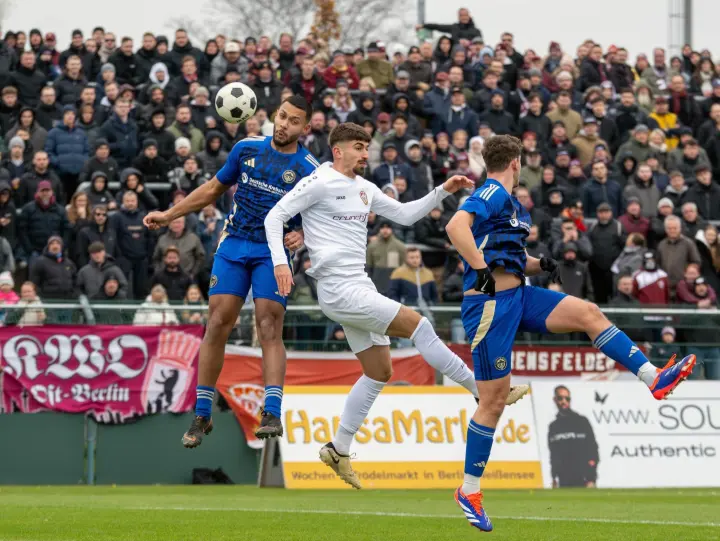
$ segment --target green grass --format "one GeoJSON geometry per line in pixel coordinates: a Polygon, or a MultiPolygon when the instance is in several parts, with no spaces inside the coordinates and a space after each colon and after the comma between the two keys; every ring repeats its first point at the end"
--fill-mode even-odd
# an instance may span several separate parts
{"type": "MultiPolygon", "coordinates": [[[[176,541],[187,540],[210,541],[338,541],[353,540],[394,541],[471,540],[482,534],[468,524],[454,502],[450,491],[293,491],[237,486],[92,487],[0,487],[0,541],[176,541]]],[[[485,502],[495,526],[491,539],[533,541],[654,540],[671,541],[720,540],[720,491],[690,489],[686,490],[628,490],[488,491],[485,502]]]]}

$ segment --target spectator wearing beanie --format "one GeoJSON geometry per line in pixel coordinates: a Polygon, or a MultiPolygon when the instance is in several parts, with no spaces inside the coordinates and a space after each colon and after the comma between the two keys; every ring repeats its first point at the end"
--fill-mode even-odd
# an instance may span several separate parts
{"type": "Polygon", "coordinates": [[[22,209],[18,221],[18,236],[20,245],[24,253],[24,259],[39,255],[46,247],[48,238],[54,234],[58,235],[62,238],[69,233],[70,227],[64,208],[56,202],[51,183],[47,181],[41,181],[38,186],[34,201],[27,203],[22,209]]]}
{"type": "Polygon", "coordinates": [[[120,291],[125,295],[127,290],[127,280],[112,256],[106,254],[105,247],[101,242],[93,242],[88,249],[90,261],[79,270],[77,277],[77,287],[80,293],[85,295],[89,298],[94,297],[102,288],[105,282],[109,278],[115,278],[118,282],[120,291]]]}
{"type": "Polygon", "coordinates": [[[647,238],[651,227],[649,218],[643,215],[640,200],[636,197],[631,197],[626,200],[626,212],[617,219],[621,224],[626,234],[637,233],[641,235],[642,237],[647,238]]]}
{"type": "Polygon", "coordinates": [[[224,145],[224,138],[219,131],[211,130],[206,133],[205,149],[197,154],[197,158],[202,164],[203,171],[212,178],[217,172],[224,164],[228,156],[228,152],[223,149],[224,145]]]}
{"type": "Polygon", "coordinates": [[[367,48],[367,58],[358,63],[356,67],[358,77],[361,79],[368,77],[372,79],[375,84],[376,88],[381,89],[387,88],[394,80],[392,65],[386,60],[385,47],[381,42],[371,42],[367,48]]]}
{"type": "Polygon", "coordinates": [[[63,113],[63,122],[49,132],[45,145],[45,149],[48,154],[51,164],[59,174],[66,194],[72,194],[77,186],[79,176],[89,156],[89,146],[87,137],[84,131],[76,126],[76,111],[73,105],[65,105],[63,113]]]}
{"type": "Polygon", "coordinates": [[[101,138],[97,139],[93,157],[87,160],[80,175],[80,183],[89,182],[95,172],[100,172],[104,173],[109,183],[118,181],[119,167],[117,161],[110,156],[110,149],[109,144],[106,139],[101,138]]]}
{"type": "Polygon", "coordinates": [[[148,138],[143,141],[143,149],[142,154],[133,160],[133,168],[138,170],[141,174],[144,182],[153,183],[160,183],[167,182],[167,175],[169,168],[167,161],[158,154],[158,143],[153,138],[148,138]]]}
{"type": "Polygon", "coordinates": [[[20,137],[16,136],[9,141],[9,152],[3,156],[1,167],[9,172],[9,180],[14,191],[19,185],[19,180],[29,169],[30,165],[26,160],[24,155],[25,147],[25,143],[20,137]]]}
{"type": "MultiPolygon", "coordinates": [[[[0,305],[16,305],[20,299],[16,292],[13,290],[15,285],[13,280],[12,273],[8,271],[0,272],[0,305]]],[[[0,314],[0,323],[4,323],[7,315],[3,310],[0,314]]]]}
{"type": "Polygon", "coordinates": [[[171,246],[176,248],[180,257],[180,266],[185,273],[192,278],[196,278],[200,272],[204,268],[205,252],[199,237],[192,231],[187,228],[185,217],[181,217],[171,222],[166,233],[160,236],[157,242],[153,256],[153,264],[157,272],[163,268],[163,260],[166,250],[171,246]]]}
{"type": "Polygon", "coordinates": [[[80,230],[77,236],[77,245],[76,249],[77,257],[77,266],[82,267],[88,263],[89,251],[89,246],[95,242],[100,242],[104,245],[106,253],[116,259],[118,258],[117,241],[115,229],[108,226],[108,207],[101,205],[92,208],[91,223],[80,230]]]}
{"type": "MultiPolygon", "coordinates": [[[[101,304],[124,303],[127,298],[127,291],[121,291],[119,282],[115,277],[107,276],[101,288],[91,299],[96,303],[101,304]]],[[[116,325],[127,324],[128,322],[124,315],[123,311],[116,309],[101,310],[95,309],[94,311],[97,324],[116,325]]]]}
{"type": "Polygon", "coordinates": [[[176,136],[166,129],[166,114],[163,109],[155,109],[150,116],[150,124],[148,130],[142,134],[142,140],[152,139],[156,141],[159,156],[168,162],[172,159],[175,153],[175,148],[176,136]]]}
{"type": "Polygon", "coordinates": [[[147,214],[139,210],[137,194],[133,191],[128,191],[124,194],[120,210],[112,215],[110,226],[114,229],[118,245],[119,256],[117,260],[118,264],[129,281],[129,291],[134,299],[143,299],[147,293],[148,271],[153,248],[153,235],[143,224],[143,218],[147,214]]]}
{"type": "Polygon", "coordinates": [[[192,122],[197,128],[204,132],[217,126],[221,121],[214,104],[210,99],[210,93],[208,88],[202,86],[197,89],[191,102],[190,101],[192,122]]]}
{"type": "Polygon", "coordinates": [[[115,198],[118,205],[121,205],[125,192],[129,191],[133,191],[137,194],[139,209],[143,212],[148,212],[159,208],[159,204],[157,199],[144,185],[144,179],[142,173],[138,170],[134,168],[127,168],[122,171],[121,176],[121,188],[115,198]]]}
{"type": "Polygon", "coordinates": [[[42,298],[47,299],[67,300],[74,299],[77,295],[76,283],[77,271],[75,264],[64,255],[64,241],[60,236],[54,235],[49,237],[41,256],[35,259],[30,265],[29,278],[31,282],[38,285],[39,293],[42,298]]]}

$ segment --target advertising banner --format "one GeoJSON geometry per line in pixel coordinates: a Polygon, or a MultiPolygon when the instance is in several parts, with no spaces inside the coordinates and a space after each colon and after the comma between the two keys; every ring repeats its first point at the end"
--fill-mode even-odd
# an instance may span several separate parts
{"type": "MultiPolygon", "coordinates": [[[[539,344],[530,346],[522,345],[514,346],[512,352],[512,373],[514,377],[563,376],[585,377],[612,374],[625,369],[593,347],[557,346],[544,346],[539,344]]],[[[447,344],[472,369],[473,363],[469,344],[447,344]]]]}
{"type": "MultiPolygon", "coordinates": [[[[352,464],[364,487],[380,489],[455,488],[463,483],[467,425],[477,405],[466,390],[439,386],[419,387],[389,386],[384,389],[375,402],[368,418],[355,437],[351,451],[356,457],[352,464]]],[[[337,429],[349,387],[286,387],[283,408],[284,437],[280,441],[285,488],[312,489],[348,488],[318,457],[320,447],[330,441],[337,429]]],[[[491,461],[483,477],[483,488],[539,488],[543,486],[536,430],[531,401],[526,398],[506,410],[498,425],[491,461]]]]}
{"type": "Polygon", "coordinates": [[[49,410],[73,413],[91,413],[99,422],[122,422],[141,415],[166,412],[181,413],[193,408],[195,400],[197,357],[204,327],[193,325],[172,327],[101,326],[66,326],[0,327],[0,411],[5,413],[20,412],[29,413],[49,410]]]}
{"type": "Polygon", "coordinates": [[[719,449],[720,445],[720,382],[691,381],[683,383],[666,401],[656,401],[643,383],[637,382],[567,382],[557,380],[533,383],[532,390],[543,469],[543,477],[546,487],[580,486],[610,488],[671,487],[720,487],[719,449]]]}
{"type": "MultiPolygon", "coordinates": [[[[264,388],[262,372],[262,354],[260,348],[233,346],[227,346],[224,366],[216,387],[234,411],[242,427],[249,446],[256,449],[262,448],[263,442],[255,437],[254,433],[260,422],[261,410],[264,400],[264,388]]],[[[288,351],[285,385],[353,385],[362,374],[361,366],[354,354],[347,352],[314,352],[288,351]]],[[[390,350],[393,366],[392,383],[404,382],[413,385],[431,385],[435,383],[435,371],[423,359],[414,348],[390,350]]]]}

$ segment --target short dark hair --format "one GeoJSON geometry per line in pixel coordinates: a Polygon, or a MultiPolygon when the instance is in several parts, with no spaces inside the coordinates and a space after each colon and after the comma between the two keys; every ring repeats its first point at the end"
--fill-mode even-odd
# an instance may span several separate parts
{"type": "Polygon", "coordinates": [[[517,138],[509,135],[496,135],[486,140],[482,153],[486,166],[487,172],[501,172],[508,168],[511,162],[520,157],[523,149],[521,141],[517,138]]]}
{"type": "Polygon", "coordinates": [[[527,98],[528,102],[531,102],[536,99],[542,101],[542,100],[541,96],[537,93],[533,92],[532,94],[531,92],[527,98]]]}
{"type": "Polygon", "coordinates": [[[371,139],[363,127],[354,123],[346,122],[340,124],[333,129],[329,137],[329,144],[331,148],[340,143],[347,142],[362,141],[360,142],[370,143],[371,139]]]}
{"type": "Polygon", "coordinates": [[[406,255],[410,253],[416,252],[420,252],[420,248],[419,248],[415,246],[411,246],[406,248],[406,255]]]}
{"type": "Polygon", "coordinates": [[[121,38],[121,44],[124,44],[128,42],[132,42],[134,40],[130,37],[126,36],[121,38]]]}
{"type": "Polygon", "coordinates": [[[105,246],[103,242],[99,241],[95,241],[90,244],[88,248],[88,253],[92,254],[97,253],[98,253],[105,250],[105,246]]]}
{"type": "Polygon", "coordinates": [[[297,95],[297,94],[288,97],[280,103],[288,103],[293,106],[304,111],[306,116],[306,123],[309,122],[313,114],[313,109],[312,104],[307,101],[302,95],[297,95]]]}
{"type": "Polygon", "coordinates": [[[624,94],[629,93],[634,95],[632,88],[628,87],[624,87],[620,89],[619,94],[624,94]]]}
{"type": "Polygon", "coordinates": [[[560,390],[564,390],[568,392],[569,395],[570,393],[570,392],[568,388],[564,385],[559,385],[555,387],[553,395],[557,395],[558,391],[560,390]]]}

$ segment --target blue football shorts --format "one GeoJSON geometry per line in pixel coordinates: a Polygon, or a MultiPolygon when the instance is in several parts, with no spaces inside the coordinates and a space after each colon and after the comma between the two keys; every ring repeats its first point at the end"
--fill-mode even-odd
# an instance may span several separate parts
{"type": "Polygon", "coordinates": [[[210,279],[209,296],[221,294],[228,294],[246,299],[251,287],[253,298],[261,298],[273,300],[287,307],[287,299],[279,294],[274,274],[274,267],[268,243],[260,243],[232,236],[228,236],[220,242],[215,256],[210,279]]]}
{"type": "Polygon", "coordinates": [[[530,286],[521,286],[515,288],[499,292],[493,297],[486,295],[465,296],[462,303],[461,314],[463,324],[470,344],[476,380],[484,381],[502,378],[511,372],[511,351],[517,331],[548,334],[546,319],[566,294],[546,289],[530,286]]]}

